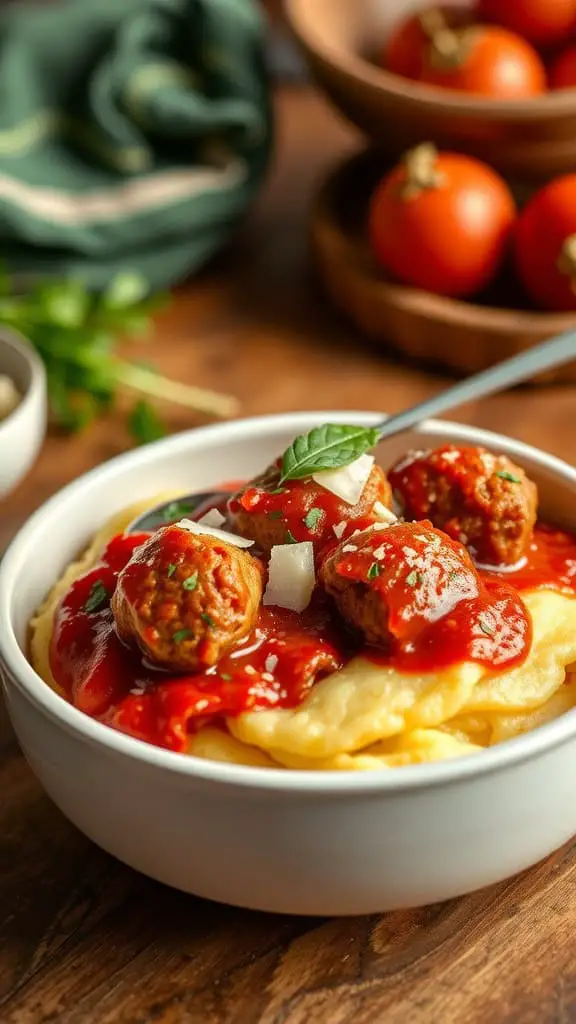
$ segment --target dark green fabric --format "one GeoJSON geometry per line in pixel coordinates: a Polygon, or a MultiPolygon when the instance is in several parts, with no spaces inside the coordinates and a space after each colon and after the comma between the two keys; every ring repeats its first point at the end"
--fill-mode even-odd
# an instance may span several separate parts
{"type": "Polygon", "coordinates": [[[224,243],[256,191],[265,169],[271,143],[271,116],[263,53],[263,26],[254,0],[72,0],[43,7],[7,9],[0,18],[0,253],[16,273],[79,274],[91,287],[100,288],[123,266],[143,271],[154,288],[168,286],[202,264],[224,243]]]}

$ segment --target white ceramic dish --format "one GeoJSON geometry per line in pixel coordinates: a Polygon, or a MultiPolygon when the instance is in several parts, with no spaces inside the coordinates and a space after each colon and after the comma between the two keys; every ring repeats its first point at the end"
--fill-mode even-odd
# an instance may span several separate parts
{"type": "Polygon", "coordinates": [[[26,474],[36,459],[45,435],[46,427],[46,384],[43,364],[29,344],[7,328],[0,326],[0,374],[6,374],[13,380],[22,398],[19,404],[7,418],[0,420],[0,500],[8,495],[26,474]]]}
{"type": "MultiPolygon", "coordinates": [[[[318,915],[360,914],[416,905],[453,897],[511,875],[540,860],[576,833],[576,712],[530,733],[476,755],[449,762],[370,773],[327,773],[280,771],[206,762],[149,746],[95,722],[63,701],[40,680],[25,658],[28,619],[59,573],[107,516],[135,499],[169,488],[203,489],[227,478],[250,477],[286,446],[294,436],[325,420],[371,424],[374,414],[323,413],[274,416],[219,425],[176,436],[118,458],[83,477],[54,497],[27,522],[6,554],[0,573],[0,658],[9,713],[27,759],[50,797],[79,829],[110,853],[153,878],[204,897],[256,909],[318,915]]],[[[450,440],[488,445],[520,462],[540,485],[544,515],[575,528],[576,470],[543,453],[503,437],[449,423],[429,422],[421,430],[382,444],[381,459],[387,463],[411,445],[434,445],[450,440]]]]}

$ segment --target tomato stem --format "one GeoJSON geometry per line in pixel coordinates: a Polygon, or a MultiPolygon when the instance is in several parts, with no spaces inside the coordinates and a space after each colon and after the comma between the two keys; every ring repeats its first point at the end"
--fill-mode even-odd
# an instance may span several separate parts
{"type": "Polygon", "coordinates": [[[572,234],[564,240],[557,262],[557,267],[560,272],[570,278],[570,284],[572,292],[576,295],[576,234],[572,234]]]}
{"type": "Polygon", "coordinates": [[[406,178],[402,188],[402,198],[407,201],[417,198],[423,191],[440,187],[444,181],[444,177],[439,171],[437,165],[438,151],[433,143],[423,143],[405,154],[403,162],[406,174],[406,178]]]}

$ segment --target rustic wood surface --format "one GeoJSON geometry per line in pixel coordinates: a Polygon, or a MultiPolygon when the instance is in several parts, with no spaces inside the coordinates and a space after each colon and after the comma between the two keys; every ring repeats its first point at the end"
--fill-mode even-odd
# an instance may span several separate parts
{"type": "MultiPolygon", "coordinates": [[[[14,745],[9,743],[0,759],[0,1024],[346,1024],[481,1024],[563,1024],[576,1020],[576,970],[573,951],[576,863],[569,847],[517,879],[462,899],[412,912],[343,920],[292,919],[238,911],[182,895],[147,880],[104,855],[69,824],[43,794],[14,745]]],[[[395,410],[430,393],[447,382],[370,350],[328,309],[310,277],[307,261],[306,215],[313,190],[336,158],[357,142],[312,93],[297,91],[279,96],[279,137],[276,163],[262,198],[234,247],[198,279],[179,290],[174,307],[160,322],[162,341],[155,354],[161,369],[182,379],[237,392],[246,414],[312,408],[362,408],[395,410]]],[[[575,389],[559,387],[549,390],[520,390],[462,410],[462,420],[507,432],[571,460],[576,440],[575,389]]],[[[119,418],[76,440],[50,438],[32,475],[0,510],[0,551],[30,512],[67,481],[116,452],[126,443],[119,418]]],[[[170,412],[175,430],[191,425],[187,416],[170,412]]]]}

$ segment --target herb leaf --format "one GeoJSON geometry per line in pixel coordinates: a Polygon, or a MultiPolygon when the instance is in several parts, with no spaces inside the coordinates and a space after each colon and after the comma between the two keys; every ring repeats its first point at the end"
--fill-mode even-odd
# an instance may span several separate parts
{"type": "Polygon", "coordinates": [[[139,445],[146,444],[157,440],[166,435],[166,429],[154,407],[147,400],[139,400],[135,405],[128,417],[128,428],[131,436],[135,443],[139,445]]]}
{"type": "Polygon", "coordinates": [[[165,523],[172,523],[188,516],[194,511],[194,505],[189,502],[177,501],[169,503],[162,512],[162,517],[165,523]]]}
{"type": "Polygon", "coordinates": [[[322,509],[318,507],[312,507],[303,518],[304,525],[311,531],[315,531],[324,514],[322,509]]]}
{"type": "Polygon", "coordinates": [[[285,543],[288,544],[293,544],[297,543],[296,537],[293,534],[290,529],[288,529],[285,534],[285,543]]]}
{"type": "Polygon", "coordinates": [[[173,642],[180,643],[187,639],[191,639],[195,636],[192,630],[187,628],[182,628],[174,633],[172,637],[173,642]]]}
{"type": "Polygon", "coordinates": [[[93,583],[88,597],[84,605],[84,611],[90,614],[99,610],[109,603],[109,594],[102,580],[98,580],[93,583]]]}
{"type": "Polygon", "coordinates": [[[380,575],[381,569],[381,565],[377,562],[373,562],[370,566],[367,575],[367,579],[372,579],[376,578],[380,575]]]}
{"type": "Polygon", "coordinates": [[[177,566],[173,563],[168,564],[167,573],[167,577],[170,578],[173,576],[176,571],[177,566]]]}
{"type": "Polygon", "coordinates": [[[205,623],[206,623],[209,628],[214,628],[214,622],[208,613],[202,611],[201,616],[201,617],[205,623]]]}
{"type": "Polygon", "coordinates": [[[517,476],[508,471],[498,471],[494,474],[500,478],[507,481],[518,484],[522,482],[520,477],[517,476]]]}
{"type": "Polygon", "coordinates": [[[183,589],[187,591],[192,591],[196,588],[198,580],[198,572],[195,572],[185,579],[182,584],[183,589]]]}
{"type": "Polygon", "coordinates": [[[301,479],[319,471],[338,468],[348,465],[375,445],[379,436],[379,429],[340,424],[325,424],[312,430],[308,434],[298,436],[286,451],[283,456],[280,484],[289,479],[301,479]]]}
{"type": "MultiPolygon", "coordinates": [[[[52,422],[67,432],[77,432],[110,411],[117,395],[124,391],[176,403],[217,417],[235,414],[238,403],[233,398],[162,377],[155,372],[118,356],[115,345],[119,336],[147,332],[152,325],[151,315],[166,302],[167,295],[148,296],[148,283],[141,275],[128,270],[116,275],[104,292],[92,294],[81,280],[75,278],[53,279],[32,284],[28,291],[14,294],[14,283],[0,263],[0,322],[24,334],[35,348],[45,365],[52,422]]],[[[130,416],[128,425],[138,444],[154,440],[164,432],[158,417],[146,403],[139,403],[130,416]]]]}
{"type": "Polygon", "coordinates": [[[483,633],[488,636],[494,636],[494,631],[488,623],[481,617],[478,621],[479,626],[483,633]]]}
{"type": "Polygon", "coordinates": [[[422,573],[415,570],[413,570],[406,576],[406,581],[407,585],[414,587],[418,584],[423,582],[424,578],[422,573]]]}

